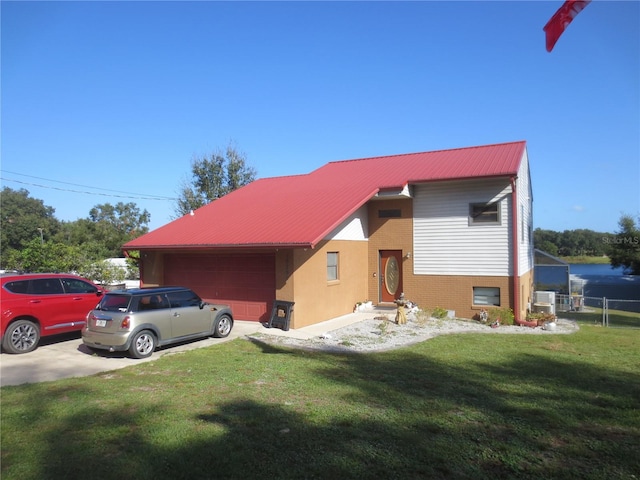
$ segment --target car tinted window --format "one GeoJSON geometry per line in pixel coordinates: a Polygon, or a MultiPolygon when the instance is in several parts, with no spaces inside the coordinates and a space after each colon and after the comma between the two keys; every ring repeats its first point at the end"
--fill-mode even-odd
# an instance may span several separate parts
{"type": "Polygon", "coordinates": [[[154,294],[146,295],[138,298],[138,304],[137,309],[138,311],[153,310],[164,309],[169,307],[168,301],[164,295],[154,294]]]}
{"type": "Polygon", "coordinates": [[[62,283],[67,294],[68,293],[97,293],[97,287],[79,279],[67,278],[62,278],[62,283]]]}
{"type": "Polygon", "coordinates": [[[131,298],[131,295],[122,295],[108,294],[103,297],[98,306],[98,310],[109,311],[119,311],[121,312],[128,311],[131,298]]]}
{"type": "Polygon", "coordinates": [[[171,308],[179,308],[184,307],[199,306],[201,302],[200,297],[193,292],[189,290],[183,290],[185,291],[174,292],[168,293],[168,297],[170,302],[171,308]]]}
{"type": "Polygon", "coordinates": [[[4,288],[11,292],[20,294],[24,294],[28,293],[29,280],[20,280],[18,281],[12,281],[5,284],[4,288]]]}
{"type": "Polygon", "coordinates": [[[61,282],[58,278],[50,278],[48,279],[35,279],[31,280],[30,290],[29,293],[34,294],[42,294],[46,295],[53,294],[63,294],[64,292],[61,282]]]}

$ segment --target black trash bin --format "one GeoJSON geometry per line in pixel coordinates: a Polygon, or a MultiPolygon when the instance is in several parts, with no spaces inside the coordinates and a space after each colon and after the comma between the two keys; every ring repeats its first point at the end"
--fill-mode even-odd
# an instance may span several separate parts
{"type": "Polygon", "coordinates": [[[295,302],[276,300],[274,302],[270,319],[265,325],[268,328],[279,328],[285,331],[288,331],[290,327],[290,319],[293,308],[295,302]]]}

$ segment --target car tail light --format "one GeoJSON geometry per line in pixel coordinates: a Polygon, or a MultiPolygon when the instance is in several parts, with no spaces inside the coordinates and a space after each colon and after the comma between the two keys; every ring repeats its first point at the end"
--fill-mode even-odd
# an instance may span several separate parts
{"type": "Polygon", "coordinates": [[[126,330],[128,330],[130,327],[130,318],[129,316],[125,316],[121,322],[120,328],[126,330]]]}

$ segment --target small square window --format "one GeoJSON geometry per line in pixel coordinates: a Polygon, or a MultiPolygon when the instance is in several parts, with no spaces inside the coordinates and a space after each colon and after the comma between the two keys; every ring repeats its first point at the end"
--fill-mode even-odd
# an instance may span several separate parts
{"type": "Polygon", "coordinates": [[[481,203],[469,204],[469,225],[483,225],[500,224],[500,211],[498,202],[490,203],[489,204],[481,203]]]}
{"type": "Polygon", "coordinates": [[[338,252],[327,252],[327,281],[333,281],[338,280],[338,252]]]}
{"type": "Polygon", "coordinates": [[[500,306],[500,288],[496,287],[473,287],[473,305],[494,306],[500,306]]]}
{"type": "Polygon", "coordinates": [[[381,218],[401,218],[401,210],[399,209],[386,209],[384,210],[378,210],[378,217],[381,218]]]}

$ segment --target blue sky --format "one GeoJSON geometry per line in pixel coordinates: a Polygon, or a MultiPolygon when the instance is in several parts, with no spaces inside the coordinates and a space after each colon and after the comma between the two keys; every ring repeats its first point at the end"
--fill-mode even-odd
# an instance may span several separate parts
{"type": "Polygon", "coordinates": [[[170,221],[181,182],[189,173],[191,159],[235,144],[261,177],[307,173],[330,161],[527,140],[534,191],[534,227],[561,231],[580,228],[614,232],[621,214],[640,215],[640,2],[595,0],[578,15],[549,54],[545,49],[543,26],[563,1],[465,2],[1,2],[2,186],[24,188],[53,209],[60,220],[86,219],[93,205],[131,201],[150,212],[152,230],[170,221]]]}

